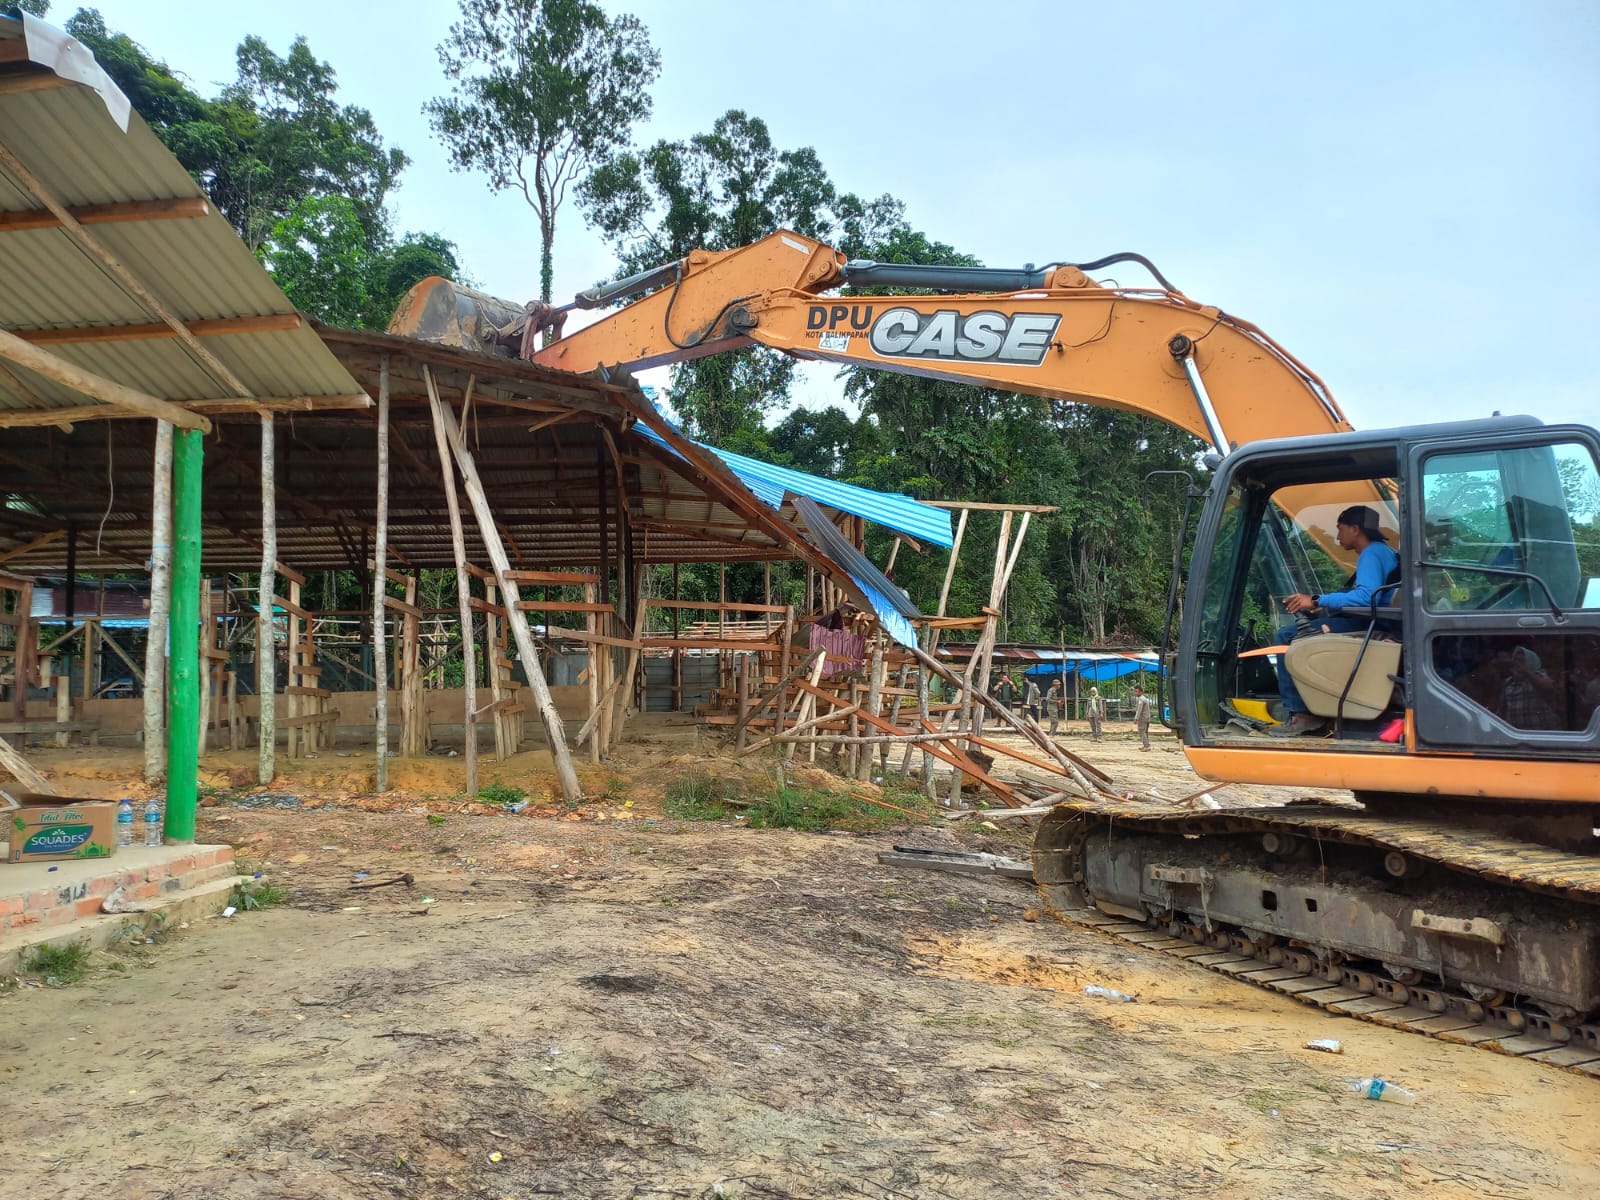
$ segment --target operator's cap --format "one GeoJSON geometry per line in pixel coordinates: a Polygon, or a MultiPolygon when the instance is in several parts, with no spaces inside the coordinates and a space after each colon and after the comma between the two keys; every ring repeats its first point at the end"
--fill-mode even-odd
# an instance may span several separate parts
{"type": "Polygon", "coordinates": [[[1378,515],[1374,509],[1365,505],[1355,505],[1346,508],[1338,515],[1337,524],[1360,528],[1371,541],[1386,541],[1385,536],[1380,527],[1378,515]]]}

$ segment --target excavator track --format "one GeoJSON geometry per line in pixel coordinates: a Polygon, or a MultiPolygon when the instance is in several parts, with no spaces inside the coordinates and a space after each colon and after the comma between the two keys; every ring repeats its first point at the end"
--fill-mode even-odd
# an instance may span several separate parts
{"type": "Polygon", "coordinates": [[[1380,817],[1355,809],[1324,805],[1161,813],[1139,805],[1067,800],[1046,816],[1034,838],[1033,867],[1044,908],[1053,915],[1343,1015],[1451,1042],[1473,1045],[1600,1078],[1600,1016],[1592,1004],[1567,1005],[1452,983],[1441,959],[1432,972],[1413,965],[1396,969],[1330,941],[1271,933],[1277,912],[1263,912],[1255,921],[1228,920],[1211,907],[1228,908],[1227,883],[1247,880],[1271,906],[1303,897],[1313,914],[1342,858],[1382,862],[1390,868],[1366,885],[1348,870],[1323,914],[1339,929],[1360,930],[1365,897],[1390,908],[1373,922],[1390,933],[1403,922],[1413,943],[1460,946],[1501,957],[1520,953],[1501,908],[1523,906],[1543,910],[1545,925],[1529,924],[1548,944],[1526,949],[1534,963],[1551,947],[1572,946],[1572,977],[1593,981],[1594,960],[1581,956],[1600,923],[1600,860],[1465,827],[1380,817]],[[1446,916],[1438,896],[1416,882],[1422,877],[1450,888],[1483,889],[1461,912],[1494,909],[1494,916],[1446,916]],[[1292,867],[1260,863],[1260,842],[1294,855],[1292,867]],[[1144,898],[1129,904],[1132,879],[1144,898]]]}

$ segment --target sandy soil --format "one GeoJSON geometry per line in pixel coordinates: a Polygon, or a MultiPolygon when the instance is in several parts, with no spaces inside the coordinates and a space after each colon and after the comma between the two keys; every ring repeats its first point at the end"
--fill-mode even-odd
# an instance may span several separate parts
{"type": "MultiPolygon", "coordinates": [[[[201,811],[201,838],[233,842],[247,864],[290,892],[287,906],[207,922],[102,959],[86,983],[63,989],[20,988],[0,999],[0,1197],[768,1197],[1217,1196],[1238,1197],[1581,1196],[1600,1190],[1600,1091],[1591,1079],[1326,1014],[1086,930],[1032,917],[1032,890],[1017,882],[882,867],[875,854],[894,843],[966,845],[1020,854],[1025,834],[917,826],[871,835],[807,834],[663,819],[660,791],[672,774],[698,762],[687,731],[662,725],[585,779],[600,800],[573,812],[547,801],[520,816],[490,815],[449,796],[455,759],[407,764],[403,794],[380,801],[359,795],[360,760],[297,763],[272,791],[301,799],[293,810],[225,802],[201,811]],[[1359,1099],[1342,1080],[1378,1073],[1421,1093],[1415,1108],[1359,1099]],[[1091,982],[1133,993],[1134,1004],[1086,998],[1091,982]],[[1344,1041],[1338,1058],[1302,1048],[1326,1036],[1344,1041]],[[363,884],[410,872],[414,885],[353,890],[363,884]]],[[[1177,796],[1200,787],[1171,742],[1141,755],[1121,731],[1098,745],[1071,743],[1109,771],[1177,796]]],[[[129,752],[40,752],[38,763],[88,793],[128,769],[129,752]]],[[[544,787],[532,755],[484,774],[544,787]]]]}

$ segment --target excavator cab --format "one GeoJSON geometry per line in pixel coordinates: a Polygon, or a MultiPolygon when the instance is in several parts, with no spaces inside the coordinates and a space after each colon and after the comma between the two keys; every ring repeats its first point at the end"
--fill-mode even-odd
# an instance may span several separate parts
{"type": "Polygon", "coordinates": [[[1502,759],[1600,760],[1600,444],[1591,428],[1545,426],[1530,417],[1254,442],[1219,463],[1201,515],[1183,616],[1175,691],[1181,736],[1192,752],[1224,748],[1235,765],[1259,754],[1278,763],[1256,777],[1267,783],[1285,778],[1282,758],[1305,750],[1374,761],[1333,771],[1343,786],[1383,788],[1385,759],[1409,755],[1468,753],[1502,759]],[[1363,503],[1374,506],[1402,568],[1365,610],[1343,610],[1342,633],[1299,627],[1281,606],[1285,596],[1340,591],[1352,565],[1329,551],[1339,506],[1363,503]],[[1327,736],[1268,740],[1233,718],[1242,699],[1273,709],[1278,674],[1261,666],[1277,655],[1314,714],[1330,718],[1327,736]]]}

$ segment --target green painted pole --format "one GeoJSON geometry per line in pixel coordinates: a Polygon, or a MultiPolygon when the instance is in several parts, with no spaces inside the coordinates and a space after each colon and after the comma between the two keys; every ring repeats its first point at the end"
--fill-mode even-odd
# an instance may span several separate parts
{"type": "Polygon", "coordinates": [[[199,608],[203,434],[194,430],[178,430],[175,437],[173,490],[174,543],[169,628],[169,687],[165,840],[172,842],[192,842],[195,834],[198,776],[199,665],[199,608]]]}

